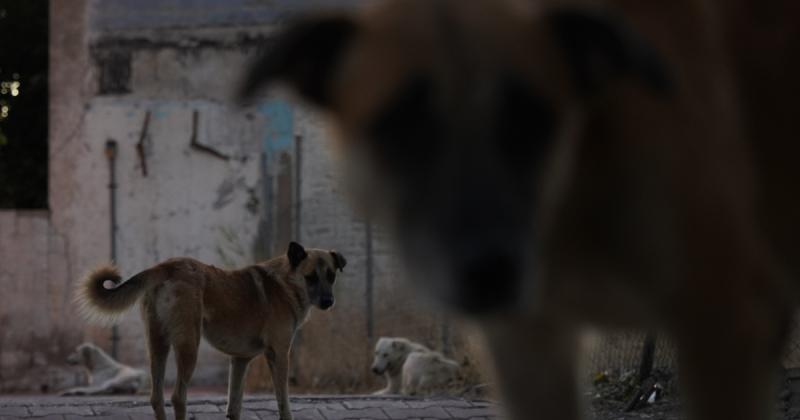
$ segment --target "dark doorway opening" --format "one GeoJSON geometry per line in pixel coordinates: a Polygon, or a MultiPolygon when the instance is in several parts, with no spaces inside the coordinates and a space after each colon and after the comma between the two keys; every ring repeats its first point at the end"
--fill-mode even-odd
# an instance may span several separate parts
{"type": "Polygon", "coordinates": [[[48,51],[49,31],[48,0],[0,0],[0,79],[0,208],[39,209],[47,207],[48,191],[48,51]]]}

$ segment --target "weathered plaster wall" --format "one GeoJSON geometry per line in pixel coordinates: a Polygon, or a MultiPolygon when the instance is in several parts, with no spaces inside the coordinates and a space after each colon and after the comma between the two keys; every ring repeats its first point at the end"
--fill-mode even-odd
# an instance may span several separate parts
{"type": "MultiPolygon", "coordinates": [[[[88,326],[78,318],[70,302],[72,289],[86,271],[110,258],[109,163],[104,152],[107,140],[117,141],[117,263],[126,276],[173,256],[189,256],[223,267],[238,267],[284,251],[288,240],[297,240],[307,246],[339,249],[350,263],[337,284],[337,304],[333,312],[315,312],[297,342],[293,370],[299,389],[366,391],[377,385],[367,370],[374,338],[383,335],[405,335],[439,347],[447,333],[441,329],[443,319],[401,286],[399,271],[388,241],[377,226],[372,227],[372,254],[367,255],[367,228],[346,203],[330,148],[330,141],[321,117],[280,97],[264,97],[256,106],[241,110],[228,101],[244,66],[269,35],[275,24],[298,9],[296,1],[258,2],[239,0],[223,3],[211,0],[129,1],[75,0],[68,2],[51,2],[50,142],[50,210],[37,212],[0,211],[0,283],[4,291],[0,308],[0,391],[55,389],[79,380],[74,370],[58,368],[71,347],[86,339],[110,349],[110,329],[88,326]],[[367,285],[371,280],[374,298],[371,336],[367,316],[367,285]],[[191,145],[192,139],[219,154],[191,145]]],[[[121,361],[136,365],[146,365],[145,339],[137,311],[130,312],[119,325],[121,361]]],[[[227,364],[223,356],[203,345],[194,384],[223,385],[227,364]]],[[[252,366],[250,385],[263,385],[267,377],[263,363],[252,366]]],[[[357,1],[323,3],[351,4],[357,1]]]]}
{"type": "Polygon", "coordinates": [[[65,238],[54,230],[46,210],[12,211],[0,211],[0,283],[2,290],[0,297],[0,391],[12,391],[49,390],[75,381],[74,372],[51,365],[51,360],[63,360],[65,349],[80,339],[81,332],[72,321],[71,312],[69,265],[65,238]]]}
{"type": "Polygon", "coordinates": [[[76,382],[75,372],[59,368],[64,357],[81,338],[84,329],[74,315],[71,303],[71,291],[80,266],[107,247],[107,241],[87,241],[78,246],[74,232],[85,228],[88,237],[107,238],[107,224],[78,224],[76,216],[102,221],[103,214],[60,211],[84,198],[75,195],[74,184],[82,181],[74,176],[81,163],[78,158],[83,153],[82,136],[84,105],[91,94],[91,67],[89,63],[86,36],[86,1],[76,0],[71,2],[51,1],[50,60],[50,159],[49,201],[51,211],[1,211],[0,216],[0,283],[3,289],[0,300],[0,391],[52,390],[76,382]],[[94,234],[92,229],[100,229],[100,233],[94,234]]]}

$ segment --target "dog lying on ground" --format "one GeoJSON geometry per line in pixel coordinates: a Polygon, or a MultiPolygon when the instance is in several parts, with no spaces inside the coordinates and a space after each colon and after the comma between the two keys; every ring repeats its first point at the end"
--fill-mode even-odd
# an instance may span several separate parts
{"type": "Polygon", "coordinates": [[[77,387],[63,391],[60,396],[89,395],[134,394],[145,388],[148,378],[146,371],[118,363],[100,348],[92,343],[81,343],[67,358],[66,362],[71,365],[80,365],[87,369],[89,380],[89,386],[77,387]]]}
{"type": "Polygon", "coordinates": [[[371,371],[377,375],[384,375],[387,381],[387,387],[374,393],[377,394],[401,394],[403,383],[403,367],[409,355],[415,352],[430,352],[431,350],[421,344],[416,343],[404,338],[385,337],[381,337],[376,343],[371,371]]]}
{"type": "Polygon", "coordinates": [[[589,326],[660,327],[677,343],[690,417],[697,420],[722,419],[759,420],[770,417],[774,373],[798,294],[800,214],[797,99],[800,95],[800,2],[792,0],[676,0],[672,1],[580,0],[505,1],[501,0],[386,0],[358,13],[312,17],[289,26],[250,69],[240,92],[251,97],[260,85],[282,83],[331,117],[340,136],[339,147],[355,201],[365,213],[393,230],[409,267],[419,267],[419,286],[483,324],[511,418],[575,419],[581,417],[575,374],[579,333],[589,326]]]}
{"type": "Polygon", "coordinates": [[[141,309],[145,323],[151,367],[151,402],[157,420],[166,420],[163,396],[164,371],[170,349],[175,351],[177,378],[172,400],[176,420],[186,420],[186,391],[196,363],[201,335],[215,348],[230,356],[227,417],[238,420],[241,409],[244,378],[250,361],[259,355],[265,356],[271,372],[281,420],[292,420],[288,397],[288,363],[293,336],[307,319],[311,306],[326,310],[334,305],[333,287],[337,270],[342,271],[346,264],[345,258],[338,252],[316,249],[305,250],[299,243],[291,242],[285,255],[238,270],[228,271],[188,258],[171,259],[139,273],[124,282],[114,266],[103,266],[90,273],[80,285],[77,297],[78,305],[89,319],[101,321],[114,319],[141,299],[141,309]]]}
{"type": "Polygon", "coordinates": [[[460,365],[456,362],[435,351],[413,352],[409,354],[403,366],[402,373],[403,386],[402,391],[403,395],[423,396],[439,394],[447,394],[453,387],[457,386],[460,378],[460,365]]]}
{"type": "Polygon", "coordinates": [[[446,392],[459,377],[459,371],[460,367],[458,363],[445,357],[441,353],[433,351],[425,346],[411,341],[405,338],[381,337],[376,343],[373,362],[371,368],[372,372],[377,375],[385,375],[387,382],[387,387],[374,393],[378,395],[384,394],[427,395],[446,392]]]}

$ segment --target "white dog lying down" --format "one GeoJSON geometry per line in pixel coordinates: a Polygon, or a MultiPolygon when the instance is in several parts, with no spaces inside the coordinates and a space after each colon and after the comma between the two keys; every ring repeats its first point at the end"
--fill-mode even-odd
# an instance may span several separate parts
{"type": "Polygon", "coordinates": [[[83,343],[76,347],[75,351],[67,357],[67,363],[73,365],[83,365],[89,372],[89,386],[72,388],[61,393],[62,396],[75,395],[99,395],[106,394],[137,393],[146,386],[148,377],[146,371],[121,364],[113,359],[99,347],[91,343],[83,343]]]}
{"type": "Polygon", "coordinates": [[[441,353],[433,351],[426,352],[413,352],[409,354],[403,366],[402,374],[403,380],[402,394],[407,395],[428,395],[440,393],[445,393],[456,384],[460,377],[459,373],[460,367],[458,363],[453,360],[444,357],[441,353]]]}
{"type": "Polygon", "coordinates": [[[435,352],[422,345],[404,338],[382,337],[376,342],[374,359],[371,369],[376,375],[385,375],[387,382],[387,387],[374,394],[403,394],[407,395],[428,394],[445,391],[459,376],[459,367],[458,363],[445,357],[441,353],[435,352]]]}

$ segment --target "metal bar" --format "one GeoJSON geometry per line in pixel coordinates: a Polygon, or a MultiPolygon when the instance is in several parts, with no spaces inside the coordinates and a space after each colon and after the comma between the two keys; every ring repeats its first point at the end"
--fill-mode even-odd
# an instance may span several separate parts
{"type": "Polygon", "coordinates": [[[143,176],[147,178],[148,172],[145,150],[145,146],[144,143],[147,138],[149,129],[150,116],[151,114],[148,109],[145,114],[140,135],[139,140],[136,145],[136,149],[138,155],[143,176]]]}
{"type": "MultiPolygon", "coordinates": [[[[295,134],[294,167],[294,188],[293,192],[294,206],[294,213],[293,218],[294,230],[293,232],[294,240],[302,244],[301,231],[301,194],[302,188],[301,183],[302,179],[301,175],[302,171],[302,154],[301,150],[302,144],[302,137],[295,134]]],[[[298,357],[291,358],[292,364],[292,371],[290,374],[290,380],[293,385],[297,385],[302,372],[298,357]]],[[[302,346],[303,340],[303,334],[302,330],[298,330],[295,334],[294,341],[292,347],[295,352],[302,346]]]]}
{"type": "Polygon", "coordinates": [[[297,242],[302,243],[301,232],[301,221],[302,199],[301,195],[302,189],[302,136],[296,134],[295,139],[295,208],[295,218],[294,222],[295,228],[294,237],[297,242]]]}
{"type": "Polygon", "coordinates": [[[451,356],[450,324],[448,314],[442,314],[441,323],[441,328],[440,332],[441,336],[442,353],[448,356],[451,356]]]}
{"type": "Polygon", "coordinates": [[[274,206],[275,208],[274,178],[270,173],[270,162],[268,162],[268,157],[266,153],[262,152],[260,157],[261,159],[261,171],[263,178],[263,192],[264,198],[263,213],[264,222],[266,226],[264,238],[265,242],[264,245],[265,257],[271,257],[275,251],[275,232],[275,215],[274,206]]]}
{"type": "MultiPolygon", "coordinates": [[[[117,207],[116,198],[117,185],[116,172],[117,142],[112,139],[108,139],[106,143],[105,151],[109,164],[109,178],[110,212],[110,257],[112,262],[116,264],[117,257],[116,236],[118,226],[116,218],[117,214],[116,207],[117,207]]],[[[118,344],[120,339],[118,327],[115,323],[111,329],[111,355],[114,359],[118,359],[118,344]]]]}
{"type": "Polygon", "coordinates": [[[219,151],[209,146],[202,144],[198,141],[198,134],[199,114],[197,110],[194,110],[192,116],[192,133],[190,139],[190,147],[196,150],[209,154],[222,160],[226,161],[230,160],[230,156],[219,151]]]}
{"type": "Polygon", "coordinates": [[[373,264],[373,240],[372,223],[368,220],[365,225],[366,259],[366,286],[365,290],[366,312],[366,329],[369,346],[372,345],[374,338],[374,308],[373,301],[374,297],[373,286],[374,281],[373,264]]]}

